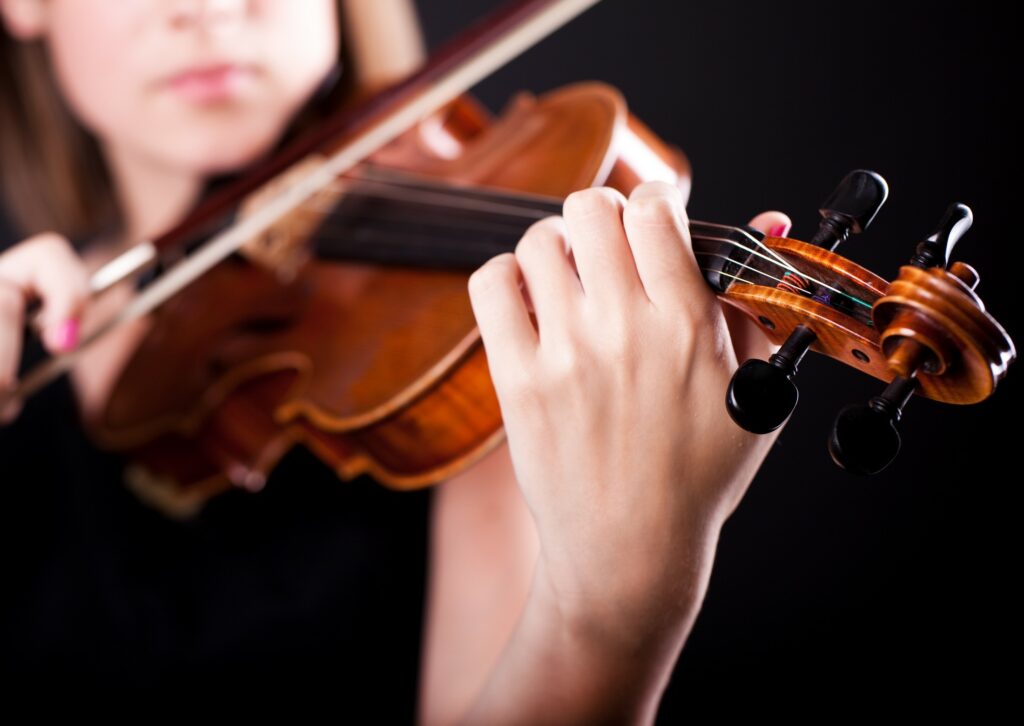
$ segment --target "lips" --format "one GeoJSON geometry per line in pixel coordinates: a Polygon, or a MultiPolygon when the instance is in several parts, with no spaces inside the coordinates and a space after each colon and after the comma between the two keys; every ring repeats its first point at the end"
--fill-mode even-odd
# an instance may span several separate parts
{"type": "Polygon", "coordinates": [[[192,67],[171,76],[166,82],[167,88],[188,101],[205,104],[232,100],[241,96],[255,78],[255,68],[249,65],[234,63],[215,63],[192,67]]]}

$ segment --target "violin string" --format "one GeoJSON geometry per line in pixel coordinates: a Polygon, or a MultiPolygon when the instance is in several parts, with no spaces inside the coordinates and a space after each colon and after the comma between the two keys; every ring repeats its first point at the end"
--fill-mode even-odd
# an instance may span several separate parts
{"type": "MultiPolygon", "coordinates": [[[[770,248],[744,228],[736,227],[713,222],[690,220],[693,223],[724,230],[734,233],[738,233],[748,239],[756,246],[764,250],[772,259],[755,252],[751,248],[741,247],[750,252],[782,266],[790,270],[795,274],[802,274],[787,260],[778,252],[770,248]]],[[[704,239],[728,241],[735,242],[728,238],[723,238],[713,237],[706,235],[701,235],[704,239]]]]}
{"type": "Polygon", "coordinates": [[[473,196],[492,199],[521,201],[525,204],[538,206],[547,205],[560,210],[565,200],[556,196],[499,187],[482,186],[475,184],[447,179],[441,180],[437,178],[418,173],[393,169],[372,164],[368,164],[343,176],[357,182],[378,182],[389,186],[433,190],[441,189],[461,199],[473,196]]]}
{"type": "MultiPolygon", "coordinates": [[[[814,282],[869,309],[872,305],[809,275],[802,272],[744,229],[719,224],[693,221],[697,224],[718,228],[740,234],[771,254],[769,257],[728,237],[718,237],[692,232],[692,238],[719,242],[725,245],[732,245],[796,275],[800,278],[814,282]]],[[[48,359],[23,378],[16,394],[22,396],[27,395],[38,388],[47,380],[69,369],[81,350],[48,359]]],[[[784,280],[718,253],[694,250],[695,255],[718,257],[725,259],[741,267],[780,283],[786,284],[784,280]]],[[[526,210],[512,206],[513,212],[502,212],[514,216],[533,218],[545,216],[547,212],[542,213],[537,210],[526,210]]],[[[116,326],[119,322],[115,317],[88,336],[90,340],[101,338],[108,329],[116,326]]],[[[362,196],[407,200],[411,197],[408,193],[391,194],[369,193],[362,196]]],[[[724,271],[701,267],[702,271],[716,273],[746,284],[754,283],[724,271]]],[[[395,215],[364,215],[379,221],[394,221],[395,215]]],[[[337,202],[323,206],[323,211],[337,211],[337,202]]],[[[445,208],[459,207],[450,203],[438,205],[435,201],[430,204],[445,208]]],[[[413,216],[408,219],[416,224],[422,221],[413,216]]],[[[813,296],[809,290],[798,290],[808,296],[813,296]]],[[[518,229],[513,239],[518,239],[518,229]]],[[[446,201],[450,198],[442,194],[446,201]]]]}
{"type": "MultiPolygon", "coordinates": [[[[550,215],[549,211],[542,211],[501,204],[468,200],[447,193],[441,184],[427,192],[398,191],[391,193],[361,191],[354,181],[334,185],[331,189],[344,191],[350,198],[383,198],[404,201],[421,201],[426,205],[438,208],[471,209],[482,211],[495,211],[513,217],[536,220],[550,215]],[[466,201],[477,202],[471,205],[466,201]]],[[[871,304],[799,270],[795,266],[744,229],[719,224],[700,221],[694,223],[704,226],[718,228],[742,235],[770,254],[770,257],[755,249],[744,245],[733,239],[703,234],[691,233],[692,237],[734,246],[792,273],[798,277],[817,284],[870,309],[871,304]]],[[[395,214],[375,215],[363,211],[358,215],[360,219],[393,222],[396,218],[395,214]]],[[[333,212],[337,211],[339,200],[327,202],[314,202],[315,211],[333,212]]],[[[471,229],[483,230],[503,225],[492,218],[476,221],[471,229]]],[[[735,264],[760,274],[764,274],[755,268],[732,260],[735,264]]],[[[422,219],[411,215],[408,220],[422,224],[422,219]]],[[[389,189],[392,185],[388,182],[375,182],[389,189]]],[[[344,236],[331,238],[343,242],[344,236]]],[[[765,274],[769,278],[781,282],[778,278],[765,274]]],[[[363,184],[366,180],[359,180],[357,184],[363,184]]],[[[407,187],[404,183],[395,186],[407,187]]],[[[725,255],[715,254],[726,259],[725,255]]]]}
{"type": "MultiPolygon", "coordinates": [[[[404,132],[427,115],[434,112],[583,11],[595,4],[598,0],[557,0],[525,16],[513,15],[506,25],[504,18],[498,25],[502,32],[486,42],[463,43],[467,49],[444,56],[448,64],[424,65],[422,78],[431,80],[415,94],[395,95],[396,101],[382,103],[371,124],[355,133],[340,147],[301,180],[253,212],[214,235],[143,288],[119,311],[80,341],[75,352],[81,353],[112,330],[155,309],[224,259],[237,252],[311,197],[326,184],[351,169],[404,132]]],[[[55,377],[70,370],[74,355],[59,354],[31,370],[22,380],[14,392],[0,401],[26,397],[55,377]]],[[[476,35],[474,41],[486,36],[476,35]]]]}
{"type": "MultiPolygon", "coordinates": [[[[388,193],[380,192],[362,192],[348,183],[341,183],[332,188],[339,191],[346,191],[351,197],[393,199],[401,201],[417,201],[426,199],[439,198],[441,203],[424,202],[430,206],[452,209],[463,209],[467,207],[461,195],[439,192],[435,189],[445,189],[440,185],[435,185],[432,196],[412,194],[405,192],[388,193]]],[[[725,237],[714,237],[707,235],[696,235],[703,239],[732,243],[775,264],[783,266],[797,274],[802,274],[786,260],[758,240],[745,230],[713,223],[693,221],[697,224],[741,233],[770,255],[769,257],[725,237]]],[[[555,210],[542,212],[535,209],[526,210],[516,206],[493,204],[482,208],[526,219],[539,219],[550,214],[558,214],[555,210]]],[[[319,200],[309,206],[315,211],[336,212],[342,199],[336,200],[319,200]]],[[[560,211],[562,202],[552,197],[552,203],[560,211]]],[[[383,183],[385,189],[394,185],[383,183]]],[[[361,214],[368,218],[373,215],[361,214]]],[[[407,187],[404,183],[398,186],[407,187]]]]}
{"type": "MultiPolygon", "coordinates": [[[[386,187],[397,187],[433,191],[441,190],[439,194],[446,195],[455,200],[450,206],[458,207],[469,193],[486,198],[504,200],[518,200],[528,203],[546,205],[550,214],[558,214],[562,211],[563,199],[553,196],[482,186],[461,185],[448,181],[440,181],[435,178],[418,173],[394,169],[376,164],[366,164],[362,168],[344,175],[355,181],[364,181],[376,182],[386,187]]],[[[802,274],[776,251],[770,248],[751,234],[748,230],[718,223],[691,220],[691,224],[698,224],[740,234],[765,251],[779,264],[785,266],[795,274],[802,274]]]]}
{"type": "MultiPolygon", "coordinates": [[[[809,297],[814,297],[810,290],[795,288],[787,281],[783,278],[779,278],[735,260],[719,253],[715,253],[700,251],[695,251],[696,255],[704,257],[719,257],[746,269],[775,281],[804,294],[809,297]]],[[[750,281],[720,270],[716,270],[702,267],[702,271],[714,272],[738,280],[752,284],[750,281]]],[[[871,309],[872,305],[855,297],[841,291],[836,291],[840,294],[859,304],[871,309]]]]}
{"type": "MultiPolygon", "coordinates": [[[[515,200],[547,206],[547,214],[560,214],[564,202],[562,198],[490,187],[476,187],[444,182],[422,175],[375,165],[366,165],[359,176],[347,175],[352,181],[340,183],[337,188],[342,191],[356,183],[372,182],[385,187],[394,187],[429,191],[451,201],[447,206],[460,209],[468,193],[494,200],[515,200]]],[[[691,220],[691,224],[698,224],[740,234],[773,258],[777,264],[784,266],[795,274],[803,274],[777,252],[766,245],[745,229],[717,223],[691,220]]],[[[407,199],[402,195],[392,195],[388,198],[407,199]]],[[[522,210],[518,207],[512,207],[511,215],[522,210]]],[[[706,239],[720,239],[703,235],[706,239]]]]}
{"type": "MultiPolygon", "coordinates": [[[[470,210],[530,218],[540,219],[552,213],[545,210],[528,209],[509,204],[504,204],[474,199],[462,199],[455,203],[433,203],[437,206],[470,210]]],[[[451,197],[445,194],[427,192],[390,194],[382,193],[362,192],[357,189],[353,190],[346,185],[328,187],[330,191],[345,191],[345,197],[355,196],[360,197],[397,199],[417,201],[422,200],[424,204],[430,204],[430,200],[439,198],[445,201],[451,197]]],[[[331,208],[321,202],[320,209],[331,208]]]]}
{"type": "MultiPolygon", "coordinates": [[[[795,269],[790,264],[782,265],[768,257],[731,239],[699,235],[700,239],[716,241],[736,247],[766,260],[770,264],[801,279],[816,282],[835,293],[869,309],[873,306],[867,302],[831,285],[818,280],[795,269]]],[[[722,258],[736,265],[773,280],[788,285],[788,281],[731,258],[725,254],[694,250],[695,256],[710,256],[722,258]]],[[[394,215],[382,215],[360,214],[360,221],[377,221],[391,223],[396,221],[394,215]]],[[[431,247],[438,239],[422,236],[411,238],[418,241],[421,247],[431,247]]],[[[317,235],[328,241],[345,242],[346,234],[317,235]]],[[[459,231],[478,230],[482,234],[488,231],[486,223],[475,226],[462,226],[459,231]]],[[[408,218],[412,224],[422,224],[422,219],[408,218]]],[[[512,243],[519,239],[519,232],[509,238],[512,243]]],[[[809,296],[813,296],[809,290],[799,290],[809,296]]],[[[722,272],[721,274],[731,277],[736,277],[722,272]]],[[[381,234],[387,234],[387,229],[381,234]]]]}
{"type": "MultiPolygon", "coordinates": [[[[778,265],[797,277],[817,284],[870,309],[872,304],[856,297],[821,280],[800,271],[787,261],[785,265],[778,265]]],[[[718,241],[728,244],[732,244],[754,255],[764,258],[770,263],[778,264],[755,251],[727,238],[716,238],[700,235],[702,239],[718,241]]],[[[723,258],[737,265],[764,275],[761,271],[719,253],[706,252],[695,250],[695,254],[709,255],[723,258]]],[[[780,282],[786,281],[771,277],[780,282]]]]}
{"type": "MultiPolygon", "coordinates": [[[[392,213],[382,214],[361,212],[353,216],[337,216],[323,222],[323,226],[314,235],[317,242],[338,242],[340,251],[346,249],[345,240],[360,240],[364,246],[367,238],[386,247],[395,248],[397,239],[390,239],[388,235],[404,238],[398,249],[432,249],[446,240],[456,241],[472,258],[472,253],[494,250],[493,255],[512,250],[523,234],[523,227],[484,220],[461,220],[456,228],[448,219],[446,224],[425,220],[421,217],[403,217],[392,213]]],[[[487,260],[481,260],[476,264],[482,264],[487,260]]]]}
{"type": "MultiPolygon", "coordinates": [[[[483,213],[489,215],[474,217],[485,227],[509,228],[518,230],[520,234],[525,231],[524,222],[537,221],[553,213],[541,210],[521,210],[511,207],[482,202],[470,205],[438,203],[423,195],[394,194],[354,191],[345,196],[345,199],[362,200],[390,199],[419,204],[434,210],[452,210],[483,213]]],[[[342,209],[338,203],[324,202],[317,202],[312,205],[312,211],[327,213],[328,218],[343,219],[347,217],[359,218],[371,217],[385,220],[386,216],[376,215],[364,208],[342,209]]],[[[395,215],[396,209],[387,209],[388,214],[401,218],[401,213],[395,215]]],[[[417,219],[416,214],[411,214],[406,219],[417,219]]],[[[450,216],[445,219],[451,221],[450,216]]]]}
{"type": "MultiPolygon", "coordinates": [[[[377,165],[366,165],[363,170],[362,180],[373,180],[373,176],[382,177],[384,185],[399,186],[407,188],[435,190],[441,189],[450,194],[450,190],[454,188],[454,198],[460,201],[467,193],[466,188],[454,186],[451,182],[440,182],[433,178],[400,170],[391,169],[377,165]]],[[[525,201],[538,201],[549,206],[551,214],[558,214],[562,211],[563,200],[557,197],[524,193],[518,191],[484,187],[468,187],[472,193],[499,199],[517,199],[525,201]]],[[[691,224],[698,224],[741,234],[770,255],[779,264],[785,266],[795,274],[802,274],[776,251],[766,246],[746,229],[710,222],[691,220],[691,224]]],[[[706,239],[720,239],[705,236],[706,239]]]]}

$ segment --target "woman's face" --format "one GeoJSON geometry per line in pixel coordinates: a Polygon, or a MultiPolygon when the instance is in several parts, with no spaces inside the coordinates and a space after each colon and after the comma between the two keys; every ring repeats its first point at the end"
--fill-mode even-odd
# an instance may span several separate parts
{"type": "Polygon", "coordinates": [[[45,37],[60,88],[78,119],[115,153],[138,155],[160,165],[201,174],[228,171],[250,162],[274,143],[299,107],[307,100],[336,64],[339,42],[336,0],[2,0],[9,29],[21,38],[45,37]]]}

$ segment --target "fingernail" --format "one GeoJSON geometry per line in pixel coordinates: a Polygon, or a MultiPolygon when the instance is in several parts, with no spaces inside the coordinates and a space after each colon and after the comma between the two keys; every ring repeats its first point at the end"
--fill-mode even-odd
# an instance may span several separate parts
{"type": "Polygon", "coordinates": [[[775,237],[784,237],[788,233],[789,229],[789,224],[782,223],[777,225],[769,230],[769,235],[775,237]]]}
{"type": "Polygon", "coordinates": [[[79,322],[74,319],[69,319],[60,324],[53,335],[52,340],[57,349],[62,352],[66,352],[71,350],[77,345],[79,336],[79,322]]]}

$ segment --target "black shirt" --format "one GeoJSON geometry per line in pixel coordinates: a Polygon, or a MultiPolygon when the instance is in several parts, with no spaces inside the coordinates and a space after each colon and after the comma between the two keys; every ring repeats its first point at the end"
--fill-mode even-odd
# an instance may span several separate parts
{"type": "Polygon", "coordinates": [[[366,714],[381,722],[412,722],[415,706],[426,573],[430,489],[404,493],[385,489],[368,476],[344,483],[308,451],[298,446],[281,461],[260,493],[233,491],[211,500],[197,517],[187,522],[172,521],[139,501],[122,483],[122,460],[92,446],[78,422],[73,392],[66,376],[30,399],[17,422],[0,430],[0,480],[3,492],[4,595],[0,655],[7,685],[44,685],[54,680],[116,691],[212,688],[223,694],[237,688],[249,694],[301,689],[306,698],[327,697],[337,705],[337,715],[366,714]]]}

